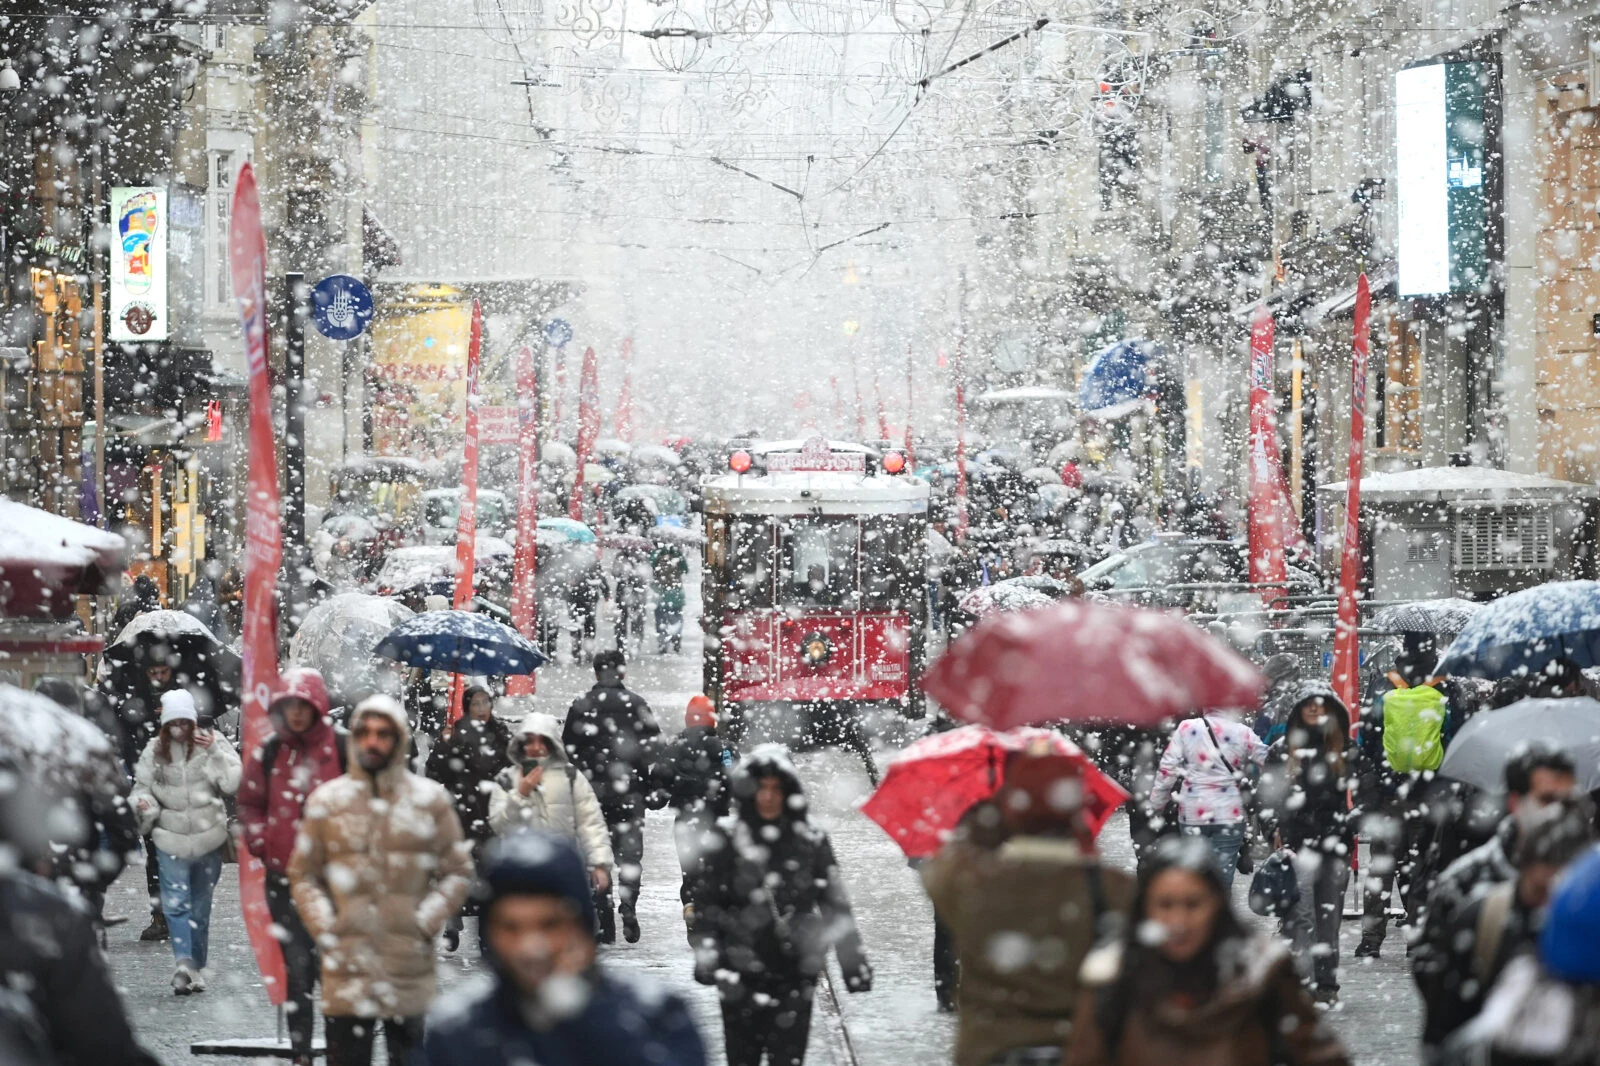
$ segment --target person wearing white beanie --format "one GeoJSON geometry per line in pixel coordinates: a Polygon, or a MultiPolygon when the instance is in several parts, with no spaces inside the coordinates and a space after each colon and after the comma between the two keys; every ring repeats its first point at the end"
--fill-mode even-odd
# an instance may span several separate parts
{"type": "Polygon", "coordinates": [[[189,692],[178,688],[162,694],[159,732],[145,748],[135,770],[135,787],[130,800],[155,848],[160,876],[160,903],[166,918],[177,966],[171,983],[177,996],[205,991],[204,970],[207,963],[212,896],[220,874],[229,830],[224,798],[239,789],[242,766],[236,751],[222,734],[199,727],[196,703],[189,692]]]}

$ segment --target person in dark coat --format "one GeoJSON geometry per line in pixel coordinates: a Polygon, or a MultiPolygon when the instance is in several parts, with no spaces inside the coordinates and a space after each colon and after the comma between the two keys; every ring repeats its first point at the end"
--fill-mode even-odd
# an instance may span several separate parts
{"type": "Polygon", "coordinates": [[[141,575],[134,580],[130,593],[120,601],[111,621],[108,640],[114,640],[136,616],[161,608],[161,602],[159,590],[153,579],[147,575],[141,575]]]}
{"type": "MultiPolygon", "coordinates": [[[[480,858],[484,845],[494,837],[489,818],[490,795],[497,775],[511,765],[512,734],[508,726],[494,716],[493,696],[482,684],[472,684],[464,690],[465,715],[452,725],[447,726],[439,742],[430,749],[424,774],[443,785],[450,792],[465,836],[472,844],[475,862],[480,858]]],[[[452,952],[458,947],[462,926],[462,915],[455,915],[446,928],[444,941],[452,952]]],[[[467,914],[475,913],[469,900],[467,914]]]]}
{"type": "Polygon", "coordinates": [[[1287,917],[1297,965],[1318,1003],[1332,1004],[1338,997],[1339,932],[1354,835],[1349,812],[1347,758],[1349,715],[1343,704],[1323,682],[1304,682],[1288,713],[1283,736],[1270,749],[1259,788],[1269,832],[1277,845],[1292,850],[1300,897],[1287,917]]]}
{"type": "Polygon", "coordinates": [[[1515,876],[1510,882],[1482,884],[1453,916],[1443,941],[1444,965],[1424,989],[1428,1044],[1443,1046],[1481,1011],[1489,993],[1511,959],[1531,949],[1537,941],[1554,883],[1567,865],[1588,849],[1593,840],[1592,812],[1585,801],[1571,798],[1540,809],[1518,838],[1514,856],[1515,876]]]}
{"type": "Polygon", "coordinates": [[[716,820],[727,813],[729,794],[729,774],[735,756],[718,735],[715,705],[703,694],[694,695],[686,708],[684,729],[667,744],[651,768],[652,807],[670,805],[676,812],[674,839],[683,876],[680,897],[685,909],[685,921],[692,923],[693,905],[691,893],[709,832],[713,831],[716,820]]]}
{"type": "MultiPolygon", "coordinates": [[[[0,1062],[18,1066],[159,1066],[158,1061],[139,1045],[114,986],[89,913],[55,886],[10,862],[0,873],[0,987],[8,991],[0,997],[0,1062]]],[[[20,774],[10,759],[0,757],[0,843],[28,854],[38,842],[29,833],[50,819],[52,799],[20,774]]]]}
{"type": "Polygon", "coordinates": [[[237,801],[245,848],[265,864],[266,899],[284,955],[289,1002],[288,1025],[296,1066],[310,1062],[314,1023],[313,994],[319,970],[317,945],[302,922],[291,895],[287,872],[308,797],[317,786],[341,776],[346,766],[346,738],[328,721],[329,698],[320,672],[309,668],[294,668],[284,671],[267,711],[276,731],[262,746],[246,753],[237,801]]]}
{"type": "MultiPolygon", "coordinates": [[[[78,817],[52,820],[58,825],[76,827],[52,841],[52,876],[59,882],[71,883],[81,892],[96,923],[103,922],[105,892],[126,867],[129,856],[136,855],[141,845],[137,819],[127,800],[132,785],[121,765],[107,769],[108,783],[102,788],[63,798],[63,804],[71,806],[78,817]]],[[[72,713],[88,718],[80,686],[66,677],[45,676],[36,681],[35,691],[72,713]]],[[[118,738],[108,736],[115,746],[118,738]]]]}
{"type": "MultiPolygon", "coordinates": [[[[621,652],[606,649],[594,657],[595,686],[570,706],[561,740],[573,763],[586,775],[598,798],[610,830],[617,873],[617,907],[626,941],[636,942],[640,935],[635,906],[641,882],[644,850],[643,821],[651,767],[661,730],[645,698],[625,688],[626,662],[621,652]]],[[[601,944],[615,942],[615,917],[609,888],[597,901],[601,944]]]]}
{"type": "Polygon", "coordinates": [[[569,840],[526,829],[501,838],[487,847],[476,894],[481,910],[480,932],[483,957],[493,966],[493,984],[445,997],[428,1020],[422,1045],[412,1066],[705,1066],[704,1047],[683,999],[643,978],[612,973],[596,960],[594,903],[584,862],[569,840]]]}
{"type": "Polygon", "coordinates": [[[864,952],[828,834],[809,820],[804,793],[796,771],[783,748],[764,744],[750,753],[732,774],[733,811],[717,825],[701,864],[691,936],[695,952],[695,980],[718,987],[728,1066],[778,1066],[799,1066],[804,1060],[816,986],[829,950],[835,951],[849,991],[870,991],[873,974],[864,952]]]}
{"type": "Polygon", "coordinates": [[[220,604],[216,583],[208,576],[202,575],[192,587],[182,606],[182,610],[196,619],[225,645],[233,638],[226,625],[226,620],[220,604]]]}

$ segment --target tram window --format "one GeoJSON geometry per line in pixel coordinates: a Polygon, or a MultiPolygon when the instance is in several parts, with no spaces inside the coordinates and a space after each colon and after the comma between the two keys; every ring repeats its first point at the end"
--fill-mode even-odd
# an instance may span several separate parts
{"type": "Polygon", "coordinates": [[[858,530],[855,521],[835,522],[798,520],[784,528],[782,534],[782,599],[787,605],[851,607],[855,599],[858,530]]]}
{"type": "Polygon", "coordinates": [[[741,519],[729,522],[727,563],[725,569],[730,608],[744,609],[773,606],[771,581],[772,527],[766,519],[741,519]]]}
{"type": "Polygon", "coordinates": [[[879,519],[865,522],[862,535],[862,566],[863,606],[869,609],[901,609],[921,592],[921,577],[922,557],[915,544],[913,531],[902,521],[879,519]]]}

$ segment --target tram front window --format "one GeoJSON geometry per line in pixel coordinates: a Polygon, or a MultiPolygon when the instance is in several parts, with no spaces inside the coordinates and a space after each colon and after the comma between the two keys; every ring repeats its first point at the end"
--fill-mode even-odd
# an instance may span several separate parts
{"type": "Polygon", "coordinates": [[[783,569],[782,596],[784,605],[816,607],[852,607],[855,597],[858,542],[858,530],[854,521],[837,522],[798,520],[783,529],[783,569]]]}

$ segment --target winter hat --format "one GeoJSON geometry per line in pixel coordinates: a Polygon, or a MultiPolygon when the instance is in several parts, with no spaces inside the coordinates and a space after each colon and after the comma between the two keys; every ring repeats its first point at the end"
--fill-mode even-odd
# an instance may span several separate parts
{"type": "MultiPolygon", "coordinates": [[[[585,930],[594,930],[596,922],[596,912],[588,874],[581,856],[570,841],[562,837],[536,830],[520,830],[495,839],[488,848],[484,858],[481,879],[476,891],[485,915],[495,901],[509,896],[522,895],[554,896],[568,901],[576,910],[585,930]]],[[[482,949],[485,955],[490,955],[485,932],[488,922],[480,922],[480,934],[483,938],[482,949]]]]}
{"type": "Polygon", "coordinates": [[[716,708],[712,700],[703,694],[696,694],[689,699],[685,714],[685,728],[701,727],[715,728],[717,724],[716,708]]]}
{"type": "Polygon", "coordinates": [[[175,689],[163,693],[161,697],[162,712],[159,723],[163,727],[172,721],[185,720],[198,725],[198,715],[196,705],[192,695],[183,689],[175,689]]]}
{"type": "Polygon", "coordinates": [[[1539,941],[1540,959],[1547,971],[1559,980],[1584,984],[1600,984],[1600,848],[1592,848],[1570,865],[1557,884],[1550,903],[1539,941]]]}

